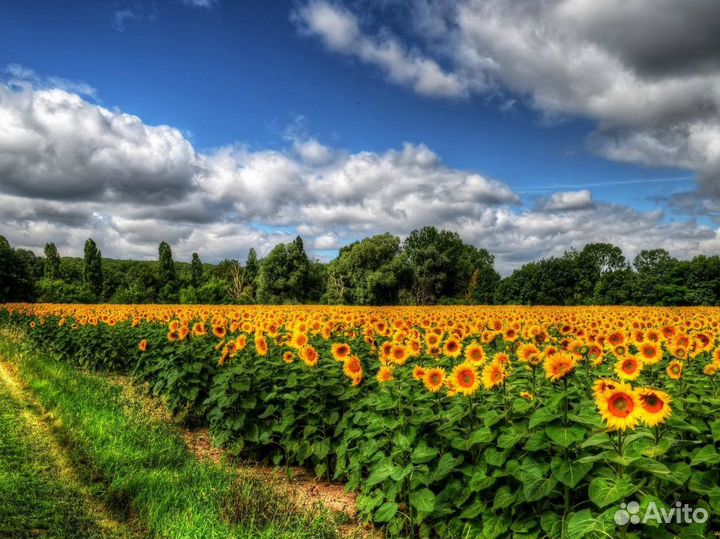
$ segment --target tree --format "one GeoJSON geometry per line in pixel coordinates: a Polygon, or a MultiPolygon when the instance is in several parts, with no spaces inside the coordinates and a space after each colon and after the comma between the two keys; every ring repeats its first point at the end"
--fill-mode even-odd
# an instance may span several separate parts
{"type": "Polygon", "coordinates": [[[46,243],[44,250],[45,259],[44,278],[51,280],[57,280],[60,276],[60,259],[58,251],[54,243],[46,243]]]}
{"type": "Polygon", "coordinates": [[[302,239],[298,236],[294,241],[288,244],[278,244],[261,263],[257,280],[257,297],[259,302],[267,304],[301,303],[313,298],[312,293],[313,269],[304,249],[302,239]]]}
{"type": "Polygon", "coordinates": [[[191,286],[195,288],[199,288],[201,286],[203,278],[203,266],[198,254],[196,253],[192,253],[191,268],[191,286]]]}
{"type": "Polygon", "coordinates": [[[245,266],[246,280],[249,285],[254,285],[259,273],[259,264],[256,252],[254,248],[250,248],[247,257],[245,266]]]}
{"type": "Polygon", "coordinates": [[[474,293],[478,295],[478,301],[489,302],[500,278],[493,268],[494,258],[485,250],[464,243],[456,232],[445,230],[439,230],[431,226],[426,226],[421,229],[412,231],[403,244],[403,249],[413,273],[412,295],[416,304],[433,304],[444,298],[464,299],[468,297],[468,288],[473,274],[477,268],[485,274],[483,278],[483,290],[476,289],[474,293]]]}
{"type": "Polygon", "coordinates": [[[158,250],[159,255],[158,272],[158,281],[160,286],[160,290],[158,300],[163,303],[170,303],[177,302],[178,294],[178,289],[176,279],[176,271],[171,249],[168,243],[161,241],[158,250]]]}
{"type": "Polygon", "coordinates": [[[0,302],[7,302],[30,301],[34,300],[34,282],[33,273],[31,265],[32,261],[26,254],[33,254],[28,251],[24,251],[20,249],[14,250],[4,236],[0,235],[0,302]]]}
{"type": "Polygon", "coordinates": [[[102,266],[102,257],[101,252],[97,247],[96,243],[91,238],[86,241],[84,248],[83,273],[83,282],[89,285],[91,290],[98,299],[102,296],[103,279],[102,266]]]}
{"type": "Polygon", "coordinates": [[[327,270],[327,288],[325,300],[331,303],[340,303],[360,305],[382,305],[397,304],[401,288],[409,284],[411,275],[405,257],[401,256],[400,239],[388,233],[367,238],[344,247],[340,251],[338,257],[329,264],[327,270]]]}

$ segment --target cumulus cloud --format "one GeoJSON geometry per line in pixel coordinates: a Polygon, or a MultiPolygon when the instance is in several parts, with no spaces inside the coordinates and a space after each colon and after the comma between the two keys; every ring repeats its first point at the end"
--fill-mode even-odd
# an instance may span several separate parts
{"type": "Polygon", "coordinates": [[[67,89],[42,87],[16,80],[12,85],[0,83],[0,230],[13,244],[40,252],[46,241],[54,241],[63,253],[78,255],[87,236],[97,240],[106,256],[155,258],[159,240],[170,242],[178,259],[188,259],[195,250],[206,260],[243,257],[254,246],[262,257],[276,244],[302,234],[310,251],[322,255],[362,236],[385,232],[404,236],[415,228],[430,224],[458,231],[464,239],[497,254],[498,268],[506,274],[519,264],[541,256],[555,255],[593,241],[608,241],[623,245],[628,256],[647,245],[666,247],[676,256],[718,251],[720,244],[714,229],[692,222],[666,222],[662,212],[642,212],[593,200],[589,190],[556,193],[528,208],[508,185],[477,172],[450,167],[427,146],[411,142],[383,152],[353,152],[328,146],[310,137],[293,137],[284,150],[252,150],[239,144],[209,152],[199,152],[180,131],[170,126],[149,126],[138,117],[101,106],[67,89]]]}
{"type": "Polygon", "coordinates": [[[585,209],[592,206],[592,195],[590,191],[586,190],[553,193],[549,198],[545,198],[538,200],[537,209],[548,211],[564,211],[585,209]]]}
{"type": "Polygon", "coordinates": [[[304,33],[320,37],[328,48],[346,55],[354,56],[366,63],[381,68],[393,82],[411,87],[420,94],[432,96],[457,97],[467,95],[471,88],[482,85],[479,81],[472,81],[453,73],[447,71],[436,61],[427,57],[416,51],[408,50],[396,39],[389,37],[371,37],[362,32],[356,17],[346,9],[323,1],[312,1],[296,11],[293,18],[304,33]]]}
{"type": "MultiPolygon", "coordinates": [[[[321,0],[313,0],[296,11],[302,30],[319,37],[330,50],[359,58],[384,70],[392,82],[407,86],[422,94],[449,97],[490,92],[508,93],[522,98],[548,119],[576,114],[597,121],[598,129],[591,138],[591,147],[608,158],[639,163],[687,168],[698,173],[699,196],[720,197],[720,3],[714,0],[679,2],[672,0],[607,0],[554,0],[543,2],[504,0],[416,0],[406,3],[407,17],[415,31],[414,47],[430,52],[394,55],[392,61],[378,61],[366,49],[410,50],[390,29],[384,29],[380,38],[371,30],[362,30],[358,16],[343,7],[321,0]],[[419,88],[417,77],[399,77],[395,73],[413,72],[417,64],[439,65],[444,60],[443,78],[454,82],[448,89],[419,88]]],[[[369,28],[374,21],[364,21],[369,28]]]]}

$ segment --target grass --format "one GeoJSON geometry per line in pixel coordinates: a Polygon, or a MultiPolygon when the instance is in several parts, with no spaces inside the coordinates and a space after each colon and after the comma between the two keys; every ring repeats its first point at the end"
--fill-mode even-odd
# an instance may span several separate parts
{"type": "MultiPolygon", "coordinates": [[[[337,535],[335,518],[328,512],[320,509],[310,510],[297,508],[288,496],[264,481],[239,475],[231,467],[198,460],[188,451],[174,426],[132,412],[123,402],[122,389],[101,376],[80,371],[40,353],[19,350],[18,344],[1,339],[0,354],[16,364],[20,375],[40,405],[56,418],[55,435],[68,450],[75,468],[83,471],[84,480],[95,487],[105,506],[117,515],[136,516],[150,536],[171,539],[215,538],[302,539],[334,539],[337,535]]],[[[16,431],[16,436],[2,447],[22,446],[22,431],[16,431]]],[[[20,486],[5,482],[5,472],[1,471],[4,487],[19,496],[20,486]]],[[[76,537],[101,537],[103,535],[81,534],[76,537]]]]}
{"type": "MultiPolygon", "coordinates": [[[[20,399],[4,384],[0,385],[0,477],[0,537],[11,539],[38,537],[57,539],[104,538],[133,537],[123,526],[101,526],[96,514],[89,510],[84,499],[84,493],[58,469],[62,466],[57,457],[54,449],[35,422],[36,412],[20,399]]],[[[107,519],[103,519],[103,524],[107,524],[107,519]]]]}

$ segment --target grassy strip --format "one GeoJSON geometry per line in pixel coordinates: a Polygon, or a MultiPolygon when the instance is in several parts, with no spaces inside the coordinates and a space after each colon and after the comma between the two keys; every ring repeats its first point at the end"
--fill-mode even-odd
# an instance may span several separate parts
{"type": "Polygon", "coordinates": [[[23,378],[42,406],[58,418],[60,434],[82,466],[89,470],[102,482],[106,504],[114,509],[136,513],[153,536],[175,539],[206,538],[330,539],[336,537],[336,525],[329,513],[322,511],[303,511],[296,508],[291,500],[259,479],[241,477],[230,468],[196,460],[188,451],[177,433],[171,426],[151,421],[136,414],[127,414],[122,400],[121,389],[100,376],[78,371],[45,355],[27,351],[19,353],[16,345],[0,340],[0,354],[15,361],[23,378]]]}
{"type": "Polygon", "coordinates": [[[72,539],[84,537],[101,538],[119,538],[132,537],[122,526],[101,526],[84,502],[83,495],[75,485],[65,479],[51,446],[29,419],[34,418],[34,411],[24,402],[16,398],[5,383],[0,383],[0,501],[0,537],[11,539],[38,537],[58,539],[72,539]]]}

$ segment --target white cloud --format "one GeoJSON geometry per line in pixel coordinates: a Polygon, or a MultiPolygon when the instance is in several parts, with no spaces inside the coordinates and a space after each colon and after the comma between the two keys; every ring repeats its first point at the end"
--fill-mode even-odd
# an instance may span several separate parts
{"type": "Polygon", "coordinates": [[[538,204],[539,209],[547,211],[563,211],[584,209],[589,208],[592,204],[592,195],[590,191],[586,190],[553,193],[549,198],[540,200],[538,204]]]}
{"type": "Polygon", "coordinates": [[[454,97],[466,96],[472,88],[482,85],[479,81],[466,79],[443,69],[438,62],[415,51],[409,51],[395,39],[386,37],[371,37],[362,33],[356,17],[346,9],[323,1],[312,1],[296,11],[293,18],[305,33],[319,36],[328,48],[337,52],[356,57],[366,63],[381,68],[393,82],[411,87],[420,94],[431,96],[454,97]]]}
{"type": "Polygon", "coordinates": [[[311,253],[329,251],[365,235],[388,232],[404,236],[415,228],[430,224],[458,231],[463,238],[498,255],[498,267],[506,273],[519,264],[538,257],[558,254],[591,241],[609,241],[623,246],[629,255],[648,245],[668,248],[674,254],[685,257],[698,252],[717,252],[720,243],[714,230],[691,222],[666,223],[661,212],[641,212],[592,200],[590,190],[556,193],[533,208],[526,207],[508,185],[478,173],[449,167],[426,145],[406,143],[400,148],[379,152],[354,152],[326,146],[311,137],[289,139],[287,150],[251,150],[242,146],[230,146],[208,153],[198,152],[179,130],[168,126],[148,126],[138,117],[105,108],[64,89],[36,88],[28,82],[11,87],[0,83],[0,230],[13,244],[40,252],[46,241],[55,241],[63,254],[80,254],[85,238],[94,237],[106,256],[155,258],[159,240],[170,241],[178,259],[187,259],[197,250],[205,260],[244,257],[251,245],[264,255],[278,242],[290,240],[297,233],[302,234],[311,253]]]}
{"type": "Polygon", "coordinates": [[[403,4],[416,35],[415,43],[431,53],[407,53],[408,48],[386,28],[379,39],[373,32],[362,30],[357,16],[345,8],[322,0],[314,0],[297,10],[303,31],[319,37],[329,49],[380,67],[392,82],[409,87],[421,94],[450,97],[482,93],[507,92],[519,96],[549,119],[577,114],[599,122],[590,146],[609,158],[646,164],[688,168],[697,172],[701,195],[720,197],[720,5],[716,0],[681,2],[673,0],[604,0],[553,0],[542,2],[506,0],[416,0],[403,4]],[[451,85],[420,85],[417,65],[434,65],[451,85]],[[367,51],[395,51],[384,56],[367,51]],[[439,68],[442,59],[446,68],[439,68]]]}

